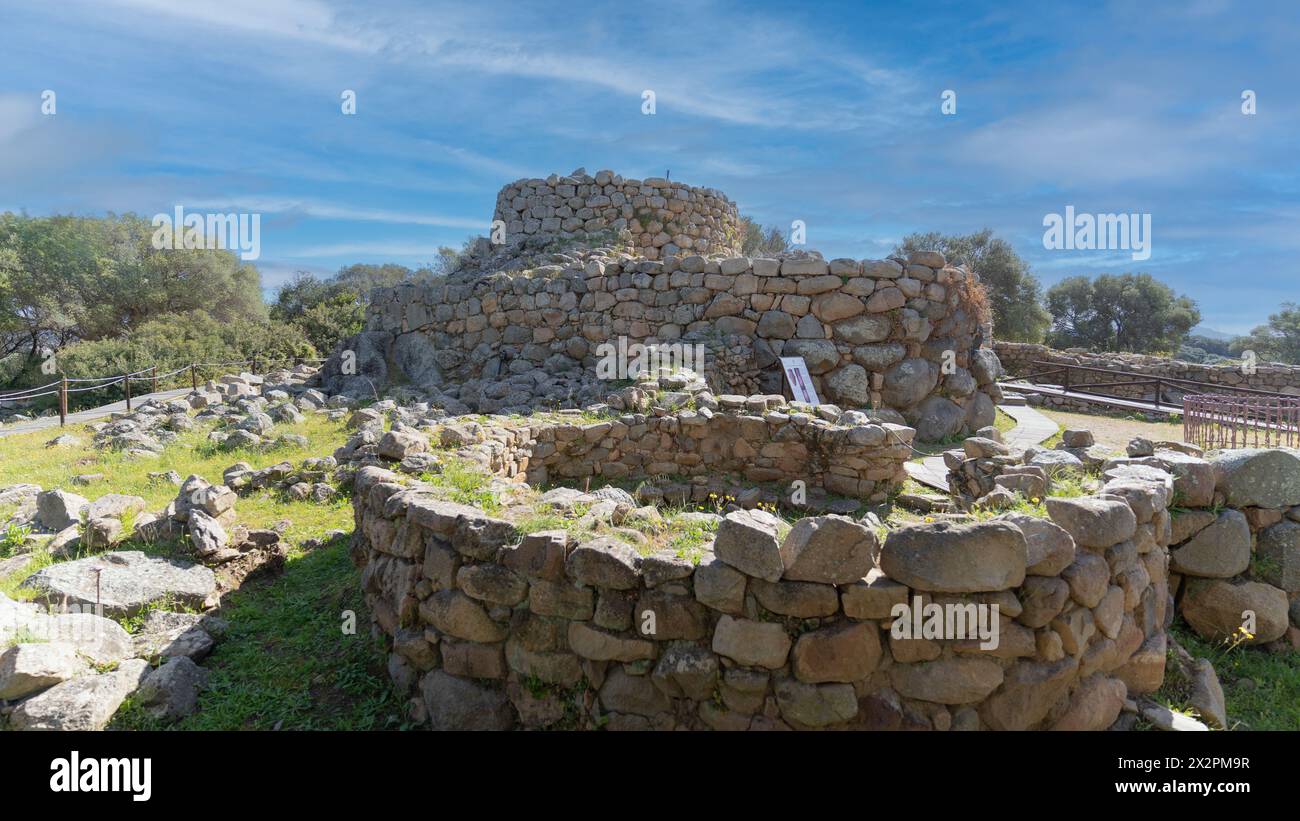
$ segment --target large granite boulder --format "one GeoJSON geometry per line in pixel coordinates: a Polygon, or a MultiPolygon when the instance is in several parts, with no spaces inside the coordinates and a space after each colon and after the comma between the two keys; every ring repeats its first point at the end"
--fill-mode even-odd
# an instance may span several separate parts
{"type": "Polygon", "coordinates": [[[200,565],[148,555],[138,551],[116,551],[89,558],[49,565],[28,578],[22,586],[36,591],[37,599],[53,604],[67,604],[102,608],[103,612],[112,616],[132,616],[155,602],[170,601],[183,606],[199,608],[209,604],[216,591],[216,578],[211,570],[200,565]]]}

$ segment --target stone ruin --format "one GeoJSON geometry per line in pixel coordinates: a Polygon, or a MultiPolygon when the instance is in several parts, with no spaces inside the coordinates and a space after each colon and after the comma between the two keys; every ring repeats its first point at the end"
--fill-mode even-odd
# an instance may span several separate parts
{"type": "MultiPolygon", "coordinates": [[[[390,641],[389,671],[398,689],[409,695],[412,715],[435,729],[589,728],[626,729],[1104,729],[1135,718],[1135,696],[1155,691],[1164,679],[1168,607],[1169,483],[1118,482],[1097,497],[1050,501],[1051,521],[1013,513],[989,522],[919,524],[882,535],[865,523],[837,515],[804,517],[790,527],[765,510],[735,510],[717,517],[715,537],[695,557],[668,550],[647,554],[612,536],[577,537],[564,530],[523,531],[511,520],[440,498],[432,489],[379,466],[365,466],[356,475],[353,549],[376,630],[390,641]],[[980,607],[990,609],[1000,637],[991,649],[972,636],[953,640],[893,634],[899,606],[957,608],[973,622],[980,607]]],[[[633,515],[616,494],[577,494],[569,502],[590,501],[633,515]]]]}
{"type": "Polygon", "coordinates": [[[481,240],[456,272],[435,280],[404,283],[372,293],[364,333],[344,343],[322,370],[324,392],[371,399],[405,389],[454,413],[524,413],[536,408],[578,407],[600,401],[617,386],[596,375],[602,357],[618,347],[688,345],[705,351],[702,372],[715,394],[780,394],[784,385],[779,356],[803,356],[821,401],[915,428],[919,439],[932,440],[977,430],[993,422],[1001,367],[990,347],[986,310],[977,277],[933,251],[885,260],[825,259],[813,250],[752,259],[738,253],[735,208],[721,193],[663,180],[633,180],[603,170],[592,177],[580,171],[567,177],[514,182],[498,196],[497,216],[506,226],[503,244],[481,240]]]}
{"type": "MultiPolygon", "coordinates": [[[[687,513],[714,526],[708,540],[691,551],[640,548],[608,532],[532,528],[507,508],[495,513],[451,501],[437,488],[411,478],[424,451],[417,433],[400,430],[336,456],[355,460],[353,550],[376,631],[390,642],[389,672],[415,718],[435,729],[599,728],[616,729],[1128,729],[1140,718],[1161,729],[1231,728],[1221,688],[1209,661],[1193,659],[1166,634],[1176,612],[1205,640],[1284,650],[1300,644],[1300,454],[1280,449],[1225,452],[1206,459],[1165,444],[1134,440],[1127,456],[1109,456],[1085,496],[1045,498],[1045,517],[1015,511],[976,521],[944,518],[885,531],[871,516],[806,515],[788,525],[758,503],[738,501],[717,513],[687,513]],[[986,648],[974,637],[896,636],[898,606],[996,610],[999,644],[986,648]],[[1199,718],[1173,713],[1151,699],[1170,675],[1199,718]],[[1247,631],[1242,612],[1255,614],[1247,631]]],[[[535,468],[521,466],[508,428],[450,419],[442,439],[507,482],[535,468]]],[[[580,505],[617,522],[652,516],[662,493],[605,486],[592,492],[559,486],[541,497],[557,510],[580,505]]],[[[1050,474],[1070,473],[1065,458],[1086,467],[1087,437],[1073,431],[1050,474]]],[[[558,426],[569,443],[611,433],[604,424],[558,426]]],[[[707,486],[690,484],[675,503],[703,502],[707,486]]]]}
{"type": "Polygon", "coordinates": [[[991,432],[1001,367],[992,350],[979,281],[932,251],[886,260],[825,259],[811,251],[753,259],[739,254],[729,227],[736,211],[720,194],[665,181],[574,175],[513,183],[497,199],[505,243],[479,243],[460,270],[436,281],[408,283],[374,292],[365,329],[321,370],[325,393],[411,398],[423,417],[395,404],[386,413],[357,412],[354,437],[334,457],[355,470],[353,548],[376,632],[389,642],[389,673],[416,719],[435,729],[583,728],[636,729],[1096,729],[1132,727],[1139,713],[1160,727],[1179,720],[1147,699],[1165,680],[1168,624],[1174,612],[1170,575],[1171,510],[1186,472],[1120,470],[1085,497],[1048,500],[1047,519],[1016,513],[962,523],[945,518],[888,531],[860,504],[886,501],[900,490],[913,440],[985,432],[988,449],[961,456],[992,465],[987,485],[1032,484],[1048,472],[1007,470],[991,432]],[[494,492],[557,483],[540,501],[582,517],[564,529],[540,529],[511,504],[492,512],[452,500],[433,480],[443,460],[438,449],[475,463],[493,477],[494,492]],[[898,637],[892,630],[899,605],[993,611],[1001,639],[995,648],[972,638],[898,637]],[[605,383],[596,377],[605,346],[699,344],[705,367],[605,383]],[[710,531],[693,549],[651,548],[621,538],[628,522],[656,520],[658,505],[705,504],[721,497],[715,513],[687,513],[710,531]],[[778,356],[803,356],[823,405],[806,406],[783,398],[778,356]],[[796,506],[780,487],[805,479],[826,496],[790,525],[769,511],[796,506]],[[730,496],[727,480],[752,487],[730,496]]]}
{"type": "Polygon", "coordinates": [[[639,255],[651,260],[695,254],[739,253],[742,231],[736,205],[718,190],[693,187],[663,178],[629,179],[606,169],[589,176],[582,168],[569,175],[517,180],[501,189],[495,202],[494,225],[504,230],[504,243],[516,244],[530,237],[556,236],[595,244],[626,232],[639,255]]]}

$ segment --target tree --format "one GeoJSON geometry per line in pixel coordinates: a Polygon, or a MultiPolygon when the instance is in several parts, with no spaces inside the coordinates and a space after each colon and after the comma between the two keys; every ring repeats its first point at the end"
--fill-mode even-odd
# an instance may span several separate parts
{"type": "Polygon", "coordinates": [[[76,340],[97,340],[121,335],[147,321],[160,316],[204,310],[219,320],[266,320],[259,272],[227,250],[154,249],[150,222],[131,214],[95,218],[58,215],[38,218],[4,212],[0,218],[0,358],[21,350],[34,359],[42,348],[56,349],[76,340]]]}
{"type": "MultiPolygon", "coordinates": [[[[264,318],[216,318],[201,309],[185,313],[161,315],[143,322],[129,332],[116,337],[74,342],[58,352],[59,372],[73,378],[101,376],[139,371],[156,365],[160,374],[165,374],[195,363],[248,361],[255,357],[263,363],[289,364],[295,359],[313,359],[318,353],[296,326],[268,321],[264,318]]],[[[77,394],[75,401],[82,405],[92,405],[121,398],[121,385],[77,394]]],[[[40,371],[39,363],[31,361],[18,380],[27,385],[51,382],[51,376],[40,371]]],[[[180,374],[180,384],[188,384],[188,376],[180,374]]]]}
{"type": "Polygon", "coordinates": [[[1232,356],[1231,345],[1233,340],[1225,339],[1218,339],[1198,334],[1191,334],[1186,338],[1184,346],[1201,349],[1208,355],[1226,358],[1232,356]]]}
{"type": "Polygon", "coordinates": [[[743,234],[741,252],[744,256],[759,257],[771,257],[788,250],[788,244],[782,231],[773,225],[765,228],[748,216],[741,216],[740,221],[743,234]]]}
{"type": "Polygon", "coordinates": [[[1194,301],[1187,297],[1178,295],[1167,285],[1146,274],[1125,274],[1119,275],[1104,274],[1091,279],[1085,276],[1069,277],[1051,288],[1047,294],[1047,307],[1052,317],[1052,328],[1047,341],[1056,348],[1083,347],[1099,351],[1120,351],[1142,353],[1169,353],[1177,351],[1188,331],[1200,321],[1200,313],[1194,301]]]}
{"type": "Polygon", "coordinates": [[[354,291],[368,301],[370,290],[379,287],[390,287],[404,281],[428,279],[429,273],[427,268],[413,269],[394,263],[384,264],[354,264],[340,269],[328,282],[354,291]]]}
{"type": "Polygon", "coordinates": [[[995,237],[989,228],[970,235],[945,235],[935,232],[910,234],[894,251],[895,255],[905,256],[915,251],[934,250],[942,252],[951,264],[965,266],[979,276],[988,296],[993,320],[995,337],[1007,341],[1040,342],[1052,319],[1042,307],[1042,294],[1040,282],[1030,273],[1029,266],[1006,241],[995,237]]]}
{"type": "Polygon", "coordinates": [[[428,268],[414,269],[391,263],[382,265],[356,264],[342,268],[335,275],[323,280],[308,272],[300,271],[288,282],[279,287],[270,309],[271,319],[293,325],[319,352],[328,353],[341,341],[363,330],[365,311],[371,291],[378,287],[389,287],[404,281],[429,279],[433,275],[428,268]]]}
{"type": "Polygon", "coordinates": [[[1259,359],[1300,365],[1300,306],[1292,302],[1284,302],[1279,312],[1270,315],[1268,323],[1254,328],[1249,335],[1231,340],[1230,349],[1236,355],[1248,350],[1254,351],[1259,359]]]}

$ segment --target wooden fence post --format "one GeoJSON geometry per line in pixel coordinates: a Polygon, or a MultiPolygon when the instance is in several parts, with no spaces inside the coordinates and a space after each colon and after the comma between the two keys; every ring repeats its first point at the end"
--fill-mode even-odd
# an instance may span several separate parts
{"type": "Polygon", "coordinates": [[[197,390],[197,365],[193,362],[190,367],[191,375],[192,389],[197,390]]]}
{"type": "Polygon", "coordinates": [[[126,408],[128,412],[132,410],[131,403],[132,398],[131,391],[130,374],[124,375],[125,394],[126,408]]]}
{"type": "Polygon", "coordinates": [[[151,368],[152,376],[152,393],[158,393],[158,383],[157,368],[156,364],[151,368]]]}
{"type": "Polygon", "coordinates": [[[66,426],[68,408],[68,381],[66,375],[62,377],[60,388],[59,397],[60,427],[66,426]]]}

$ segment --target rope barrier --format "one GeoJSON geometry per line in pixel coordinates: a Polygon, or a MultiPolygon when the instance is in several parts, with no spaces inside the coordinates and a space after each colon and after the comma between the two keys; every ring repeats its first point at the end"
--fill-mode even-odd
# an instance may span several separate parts
{"type": "Polygon", "coordinates": [[[114,376],[87,378],[73,378],[69,377],[66,381],[70,383],[81,383],[102,382],[112,380],[120,379],[122,375],[116,375],[114,376]]]}
{"type": "Polygon", "coordinates": [[[302,364],[327,362],[322,358],[305,358],[288,360],[264,361],[257,359],[211,363],[191,363],[164,374],[158,374],[156,365],[146,369],[119,375],[102,377],[64,377],[58,381],[5,394],[0,394],[0,402],[23,402],[51,396],[60,396],[60,417],[67,418],[66,395],[107,389],[120,384],[126,387],[126,399],[129,408],[132,397],[130,389],[130,382],[148,381],[156,386],[159,381],[169,379],[190,370],[197,383],[198,368],[223,368],[248,365],[252,364],[257,371],[261,365],[264,374],[276,368],[297,366],[302,364]],[[70,384],[84,385],[87,387],[71,388],[70,384]]]}
{"type": "Polygon", "coordinates": [[[27,395],[52,387],[58,386],[60,383],[56,382],[45,385],[31,388],[9,394],[0,395],[0,400],[19,399],[28,398],[27,395]]]}
{"type": "Polygon", "coordinates": [[[67,389],[67,393],[78,393],[103,389],[123,382],[124,378],[119,378],[113,382],[108,383],[104,385],[85,387],[83,388],[67,389]]]}
{"type": "MultiPolygon", "coordinates": [[[[23,397],[23,400],[38,398],[45,396],[52,396],[59,395],[60,391],[49,391],[49,392],[37,394],[32,396],[27,396],[23,397]]],[[[7,401],[7,397],[0,397],[0,401],[7,401]]]]}
{"type": "Polygon", "coordinates": [[[159,375],[155,378],[160,379],[166,379],[189,370],[191,366],[188,365],[166,374],[159,375]]]}

